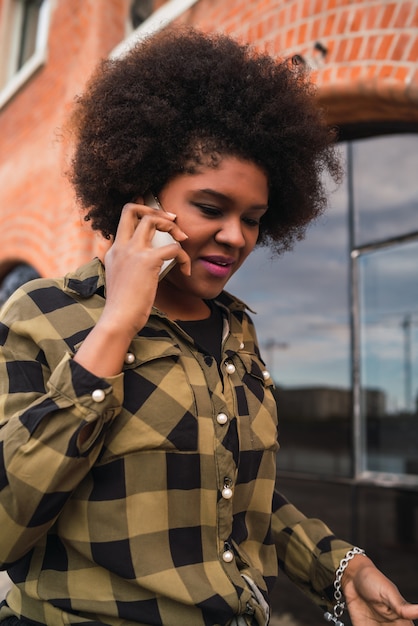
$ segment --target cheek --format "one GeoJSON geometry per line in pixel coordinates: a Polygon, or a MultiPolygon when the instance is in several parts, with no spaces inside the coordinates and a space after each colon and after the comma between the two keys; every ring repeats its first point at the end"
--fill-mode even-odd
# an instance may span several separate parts
{"type": "Polygon", "coordinates": [[[185,220],[183,219],[176,222],[178,225],[189,238],[180,244],[186,252],[190,253],[198,250],[207,244],[209,240],[213,237],[212,231],[204,224],[197,224],[190,220],[185,220]]]}

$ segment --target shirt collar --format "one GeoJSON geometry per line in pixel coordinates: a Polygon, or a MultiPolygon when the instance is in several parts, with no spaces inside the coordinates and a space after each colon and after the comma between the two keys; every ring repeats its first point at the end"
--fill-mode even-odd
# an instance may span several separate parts
{"type": "Polygon", "coordinates": [[[105,281],[105,275],[104,266],[98,258],[94,258],[88,263],[80,267],[76,270],[67,274],[64,278],[64,291],[74,293],[84,298],[90,297],[98,293],[104,297],[105,281]]]}
{"type": "MultiPolygon", "coordinates": [[[[64,291],[75,293],[84,298],[88,298],[97,293],[104,296],[105,284],[105,270],[101,261],[96,257],[88,263],[69,273],[64,278],[64,291]]],[[[239,311],[248,310],[255,313],[245,302],[234,296],[226,291],[223,291],[213,300],[219,305],[231,311],[239,311]]]]}
{"type": "Polygon", "coordinates": [[[224,291],[214,299],[215,303],[227,308],[231,311],[241,311],[248,310],[253,314],[257,313],[253,310],[243,301],[228,292],[224,291]]]}

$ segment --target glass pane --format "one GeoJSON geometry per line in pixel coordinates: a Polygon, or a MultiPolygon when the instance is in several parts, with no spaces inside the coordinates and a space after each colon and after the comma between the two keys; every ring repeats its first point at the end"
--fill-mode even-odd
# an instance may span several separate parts
{"type": "Polygon", "coordinates": [[[362,409],[367,425],[367,470],[403,474],[418,474],[417,442],[418,438],[418,285],[417,278],[418,256],[418,241],[406,244],[378,250],[359,257],[360,269],[362,353],[361,369],[362,373],[362,409]]]}
{"type": "Polygon", "coordinates": [[[356,246],[401,235],[418,230],[418,135],[391,135],[353,142],[353,160],[354,204],[356,212],[356,246]]]}
{"type": "Polygon", "coordinates": [[[278,456],[280,469],[347,475],[351,473],[349,428],[351,399],[350,388],[350,361],[348,287],[348,246],[346,189],[343,185],[331,198],[332,206],[323,217],[311,227],[305,240],[296,244],[295,249],[274,260],[270,260],[270,252],[262,248],[255,251],[229,283],[227,289],[244,300],[258,315],[253,315],[264,359],[276,383],[279,408],[280,438],[282,448],[278,456]]]}
{"type": "Polygon", "coordinates": [[[36,41],[38,26],[40,8],[43,0],[26,0],[23,4],[23,10],[21,36],[21,45],[17,69],[20,69],[24,64],[34,54],[36,47],[36,41]]]}

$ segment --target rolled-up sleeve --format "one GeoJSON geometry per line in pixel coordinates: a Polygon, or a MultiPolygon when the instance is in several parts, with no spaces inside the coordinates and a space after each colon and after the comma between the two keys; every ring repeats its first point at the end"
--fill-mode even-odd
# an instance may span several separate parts
{"type": "Polygon", "coordinates": [[[317,604],[323,607],[329,607],[332,600],[335,574],[340,562],[352,545],[336,537],[323,521],[318,519],[308,518],[280,494],[275,491],[273,502],[272,531],[280,566],[289,578],[307,595],[317,604]]]}
{"type": "Polygon", "coordinates": [[[88,473],[101,451],[105,432],[116,416],[120,413],[123,401],[123,374],[110,378],[97,378],[74,360],[71,351],[63,352],[61,359],[51,371],[38,346],[28,330],[29,323],[21,331],[18,323],[12,330],[3,324],[0,331],[0,568],[4,569],[27,553],[52,525],[74,490],[88,473]]]}

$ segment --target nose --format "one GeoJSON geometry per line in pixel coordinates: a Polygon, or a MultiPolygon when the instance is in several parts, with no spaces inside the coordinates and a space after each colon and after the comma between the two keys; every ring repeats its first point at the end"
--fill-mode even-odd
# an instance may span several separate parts
{"type": "Polygon", "coordinates": [[[241,219],[232,216],[229,218],[224,220],[221,226],[215,235],[215,242],[235,248],[240,248],[244,247],[246,242],[243,231],[243,225],[241,219]]]}

